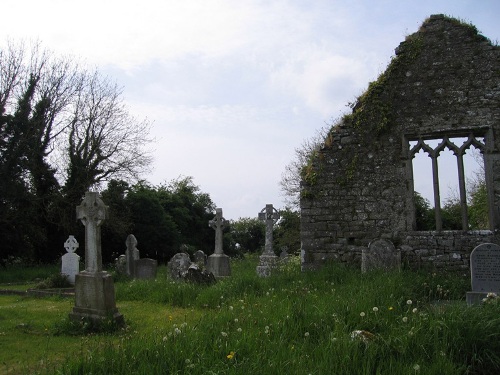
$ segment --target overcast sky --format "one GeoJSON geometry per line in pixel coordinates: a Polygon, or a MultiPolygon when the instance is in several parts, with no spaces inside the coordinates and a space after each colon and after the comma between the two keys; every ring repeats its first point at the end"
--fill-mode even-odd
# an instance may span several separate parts
{"type": "Polygon", "coordinates": [[[151,136],[156,137],[154,171],[143,178],[155,185],[183,176],[191,176],[202,191],[208,193],[217,207],[221,207],[226,219],[255,216],[269,202],[277,208],[284,207],[283,198],[278,184],[285,167],[294,157],[294,150],[319,129],[349,111],[348,107],[386,67],[397,46],[409,34],[414,33],[429,15],[442,13],[470,22],[492,41],[500,41],[500,0],[420,0],[416,1],[340,0],[147,0],[139,1],[117,0],[2,0],[2,19],[0,23],[1,46],[8,40],[39,40],[45,48],[62,55],[70,54],[98,68],[124,88],[124,97],[132,114],[141,119],[148,118],[153,124],[151,136]]]}

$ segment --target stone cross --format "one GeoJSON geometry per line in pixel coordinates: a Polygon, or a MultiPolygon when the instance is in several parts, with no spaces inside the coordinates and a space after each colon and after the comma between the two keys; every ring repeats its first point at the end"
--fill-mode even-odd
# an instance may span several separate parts
{"type": "Polygon", "coordinates": [[[266,206],[258,215],[258,220],[265,222],[266,226],[265,245],[265,249],[263,255],[275,255],[272,249],[273,239],[273,227],[280,217],[279,212],[274,208],[272,204],[266,204],[266,206]]]}
{"type": "Polygon", "coordinates": [[[66,249],[67,253],[74,253],[79,247],[79,245],[76,239],[73,235],[70,235],[64,244],[64,248],[66,249]]]}
{"type": "Polygon", "coordinates": [[[108,208],[100,198],[97,192],[86,192],[81,205],[76,207],[77,219],[81,220],[81,221],[85,227],[85,271],[93,273],[102,272],[101,232],[101,226],[104,220],[108,218],[108,208]]]}
{"type": "Polygon", "coordinates": [[[209,221],[209,226],[214,229],[215,229],[216,233],[215,240],[215,249],[214,254],[223,254],[223,229],[228,225],[228,221],[222,217],[222,208],[216,208],[216,214],[215,218],[209,221]]]}

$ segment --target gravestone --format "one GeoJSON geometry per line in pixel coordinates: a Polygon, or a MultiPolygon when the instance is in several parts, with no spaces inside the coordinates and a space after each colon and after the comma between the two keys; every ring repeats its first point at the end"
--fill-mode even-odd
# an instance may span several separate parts
{"type": "Polygon", "coordinates": [[[72,312],[69,315],[71,320],[78,321],[87,318],[96,322],[112,318],[117,324],[124,324],[123,316],[118,312],[115,302],[115,294],[113,280],[112,276],[102,269],[101,234],[101,225],[108,217],[108,208],[100,198],[97,192],[86,192],[81,205],[76,208],[77,217],[85,227],[85,270],[76,275],[75,282],[75,305],[72,312]]]}
{"type": "Polygon", "coordinates": [[[500,246],[492,243],[485,243],[475,247],[470,256],[471,283],[472,291],[466,293],[466,300],[469,305],[479,303],[486,297],[488,293],[500,294],[500,246]]]}
{"type": "Polygon", "coordinates": [[[258,214],[258,219],[264,222],[266,226],[265,239],[265,248],[263,254],[259,258],[259,264],[256,269],[257,273],[260,277],[267,277],[271,275],[271,269],[276,266],[279,257],[274,254],[273,247],[273,227],[275,223],[279,220],[280,216],[278,211],[274,208],[272,204],[267,204],[265,208],[258,214]]]}
{"type": "Polygon", "coordinates": [[[135,264],[135,271],[134,277],[138,279],[155,279],[157,272],[157,261],[153,259],[147,258],[143,258],[138,260],[134,260],[135,264]]]}
{"type": "Polygon", "coordinates": [[[193,254],[194,261],[198,266],[198,267],[202,269],[205,268],[207,261],[207,256],[202,250],[198,250],[193,254]]]}
{"type": "Polygon", "coordinates": [[[167,264],[167,270],[170,277],[174,280],[178,280],[182,279],[184,275],[187,271],[191,264],[191,260],[188,254],[184,253],[176,253],[170,260],[167,264]]]}
{"type": "Polygon", "coordinates": [[[140,259],[140,255],[139,251],[136,246],[138,242],[136,238],[133,234],[129,234],[126,240],[126,250],[125,254],[126,258],[126,273],[131,277],[135,277],[135,261],[140,259]]]}
{"type": "Polygon", "coordinates": [[[122,254],[117,258],[115,260],[115,264],[116,272],[119,274],[127,274],[127,264],[126,255],[122,254]]]}
{"type": "Polygon", "coordinates": [[[67,276],[69,282],[74,285],[75,283],[75,277],[79,272],[79,263],[80,257],[76,253],[76,249],[78,249],[79,245],[77,241],[73,235],[70,235],[64,244],[67,253],[61,257],[61,273],[67,276]]]}
{"type": "Polygon", "coordinates": [[[367,249],[362,249],[362,258],[361,271],[366,272],[377,269],[390,270],[394,269],[399,270],[401,267],[401,252],[395,248],[392,242],[384,239],[377,239],[370,243],[367,249]]]}
{"type": "Polygon", "coordinates": [[[223,253],[223,229],[228,225],[228,221],[223,218],[222,212],[222,208],[216,208],[216,215],[213,220],[209,220],[209,226],[215,230],[215,249],[213,254],[208,257],[206,267],[207,271],[213,273],[215,277],[221,277],[230,276],[231,274],[230,264],[229,257],[223,253]]]}

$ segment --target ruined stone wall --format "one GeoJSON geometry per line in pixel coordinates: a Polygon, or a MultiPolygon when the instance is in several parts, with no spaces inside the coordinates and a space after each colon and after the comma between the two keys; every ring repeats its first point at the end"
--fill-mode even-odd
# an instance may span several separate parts
{"type": "Polygon", "coordinates": [[[500,243],[500,238],[496,233],[499,228],[500,184],[500,49],[478,34],[474,27],[443,16],[431,16],[417,32],[409,36],[396,50],[396,55],[385,71],[356,102],[351,115],[346,116],[332,128],[321,149],[311,157],[310,163],[302,170],[301,213],[301,236],[304,268],[314,267],[326,259],[358,263],[361,257],[361,249],[377,238],[389,239],[402,250],[403,258],[409,265],[431,264],[448,269],[467,268],[468,256],[477,244],[485,242],[500,243]],[[412,167],[408,141],[420,138],[436,138],[444,135],[462,137],[470,135],[486,137],[485,159],[486,175],[491,208],[491,231],[479,232],[415,232],[412,167]]]}

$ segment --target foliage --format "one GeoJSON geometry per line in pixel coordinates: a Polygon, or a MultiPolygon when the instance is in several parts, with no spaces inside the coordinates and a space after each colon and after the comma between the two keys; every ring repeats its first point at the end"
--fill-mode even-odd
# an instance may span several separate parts
{"type": "Polygon", "coordinates": [[[29,50],[21,43],[17,45],[11,43],[0,52],[0,174],[10,178],[3,178],[0,184],[0,232],[3,242],[0,252],[0,262],[4,263],[10,255],[38,261],[52,261],[63,253],[62,245],[69,232],[77,236],[82,230],[75,220],[75,207],[80,203],[84,193],[91,188],[98,188],[104,182],[117,177],[135,179],[146,170],[151,160],[145,148],[148,144],[149,122],[138,121],[129,114],[121,99],[121,89],[97,71],[91,72],[70,58],[58,58],[35,43],[29,50]]]}
{"type": "Polygon", "coordinates": [[[103,225],[102,235],[103,251],[103,259],[105,263],[111,261],[126,250],[125,241],[129,234],[134,234],[138,241],[138,247],[142,257],[151,257],[162,263],[167,262],[176,253],[180,251],[181,244],[193,249],[200,249],[207,253],[213,252],[214,232],[208,225],[208,221],[214,217],[215,206],[208,193],[201,192],[199,187],[194,184],[192,177],[180,177],[167,184],[152,186],[143,181],[131,186],[126,182],[113,180],[102,194],[103,200],[110,208],[110,215],[113,219],[103,225]]]}
{"type": "Polygon", "coordinates": [[[73,286],[69,281],[67,275],[66,275],[59,273],[55,273],[38,283],[35,287],[35,289],[42,289],[63,288],[69,288],[73,286]]]}
{"type": "Polygon", "coordinates": [[[357,269],[336,264],[328,264],[317,272],[301,272],[297,256],[267,278],[256,277],[257,256],[250,256],[245,260],[232,261],[233,276],[210,286],[173,282],[166,276],[165,267],[160,267],[158,280],[117,282],[116,286],[117,306],[127,319],[127,327],[118,330],[110,329],[98,334],[85,330],[84,323],[75,325],[66,318],[70,307],[67,301],[55,299],[38,299],[1,296],[3,308],[0,312],[0,330],[5,346],[0,358],[4,370],[19,373],[55,374],[181,373],[204,374],[210,372],[236,374],[246,373],[275,374],[285,369],[289,374],[320,373],[352,374],[357,373],[410,374],[496,374],[500,369],[500,331],[499,306],[495,301],[469,308],[463,299],[469,287],[467,278],[456,275],[407,271],[362,273],[357,269]]]}
{"type": "Polygon", "coordinates": [[[299,254],[301,246],[300,237],[300,211],[295,211],[289,208],[285,209],[280,211],[280,219],[275,227],[273,236],[274,242],[273,246],[278,252],[285,248],[289,254],[299,254]]]}
{"type": "Polygon", "coordinates": [[[265,243],[265,224],[256,218],[239,218],[238,220],[230,222],[230,227],[229,231],[225,233],[224,238],[228,245],[228,249],[233,253],[250,253],[261,252],[265,243]]]}
{"type": "Polygon", "coordinates": [[[434,210],[430,206],[430,202],[426,199],[422,197],[420,193],[414,191],[415,219],[416,217],[416,230],[424,231],[429,230],[434,230],[435,228],[434,210]]]}

